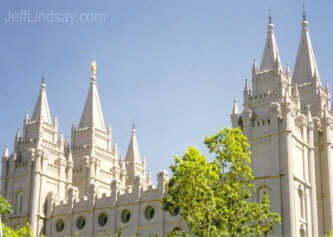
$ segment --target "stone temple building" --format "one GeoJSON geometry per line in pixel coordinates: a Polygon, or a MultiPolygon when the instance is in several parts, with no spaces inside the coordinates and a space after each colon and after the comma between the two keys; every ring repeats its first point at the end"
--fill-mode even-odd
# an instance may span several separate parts
{"type": "MultiPolygon", "coordinates": [[[[168,180],[168,175],[164,170],[157,174],[157,186],[153,186],[145,161],[141,159],[134,126],[125,159],[120,158],[117,144],[113,142],[111,128],[105,128],[103,115],[96,84],[96,66],[93,62],[91,70],[90,87],[79,125],[73,124],[70,143],[58,131],[58,122],[55,117],[52,121],[47,99],[45,82],[42,80],[40,91],[32,116],[26,115],[23,122],[23,132],[17,130],[14,149],[11,153],[5,148],[2,159],[2,173],[1,192],[13,206],[14,213],[5,217],[5,222],[14,227],[30,222],[37,237],[44,233],[49,237],[70,236],[107,236],[108,232],[114,233],[121,227],[125,236],[132,236],[139,229],[141,236],[150,236],[156,233],[161,237],[175,228],[186,229],[186,225],[178,213],[170,213],[162,210],[160,200],[165,193],[165,184],[168,180]]],[[[266,41],[259,69],[254,61],[252,69],[252,90],[247,79],[243,92],[244,100],[243,109],[241,113],[235,101],[231,115],[232,127],[241,127],[248,138],[252,151],[252,166],[257,190],[252,199],[260,201],[263,193],[269,193],[273,211],[280,213],[282,221],[269,236],[280,237],[321,237],[333,228],[333,112],[330,101],[330,91],[328,85],[322,86],[309,34],[308,23],[304,15],[300,42],[293,75],[287,65],[283,70],[270,17],[269,21],[266,41]]]]}
{"type": "Polygon", "coordinates": [[[257,191],[253,198],[259,201],[264,192],[270,194],[273,211],[280,213],[282,221],[269,236],[316,237],[322,237],[333,229],[333,111],[330,101],[330,91],[328,85],[323,86],[320,79],[315,57],[309,35],[309,24],[304,13],[303,18],[301,36],[294,70],[292,75],[288,66],[283,70],[274,34],[272,21],[270,16],[266,41],[259,69],[254,61],[252,69],[252,90],[247,79],[243,92],[243,112],[239,111],[235,101],[231,117],[233,127],[241,127],[244,133],[248,137],[252,152],[252,166],[257,191]]]}
{"type": "Polygon", "coordinates": [[[159,172],[157,176],[157,186],[152,185],[151,176],[146,167],[146,161],[140,157],[135,128],[133,127],[125,160],[119,155],[117,143],[112,142],[112,129],[105,127],[103,115],[96,83],[96,63],[91,66],[90,86],[81,118],[77,127],[74,123],[71,132],[71,143],[58,133],[58,122],[56,116],[52,121],[47,98],[45,81],[42,79],[39,95],[32,116],[26,115],[23,122],[23,133],[17,130],[14,149],[10,155],[6,146],[2,160],[2,175],[1,192],[11,204],[14,210],[13,214],[5,216],[4,221],[11,226],[15,228],[30,222],[37,237],[45,233],[47,237],[70,236],[107,236],[122,228],[123,236],[133,236],[138,230],[142,237],[156,234],[162,236],[175,228],[186,229],[185,224],[178,213],[170,213],[162,210],[160,200],[165,193],[165,184],[168,180],[168,175],[166,171],[159,172]]]}

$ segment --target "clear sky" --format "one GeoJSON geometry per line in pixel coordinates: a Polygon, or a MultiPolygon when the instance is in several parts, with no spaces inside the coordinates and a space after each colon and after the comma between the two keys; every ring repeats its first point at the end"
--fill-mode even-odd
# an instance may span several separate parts
{"type": "MultiPolygon", "coordinates": [[[[281,59],[284,66],[289,63],[293,69],[300,35],[300,28],[303,0],[230,0],[226,1],[218,0],[117,0],[80,1],[68,0],[48,1],[44,0],[30,1],[12,1],[2,1],[0,11],[0,54],[1,89],[0,98],[0,145],[8,144],[12,150],[16,128],[22,128],[25,111],[31,114],[38,94],[41,75],[45,73],[51,114],[58,117],[60,130],[69,138],[72,121],[78,123],[89,87],[90,64],[92,60],[97,60],[97,74],[98,86],[106,124],[110,123],[113,130],[113,141],[118,141],[121,153],[125,155],[131,132],[131,123],[135,121],[141,154],[146,156],[148,165],[154,175],[161,169],[168,169],[174,154],[181,155],[189,145],[198,146],[204,153],[208,152],[202,144],[203,138],[230,124],[230,116],[233,98],[237,99],[241,105],[242,92],[245,78],[251,76],[251,66],[254,58],[260,61],[266,34],[268,9],[272,8],[273,21],[281,59]],[[66,17],[82,17],[76,23],[68,22],[66,17]],[[9,21],[9,16],[17,15],[9,21]]],[[[333,86],[333,46],[333,23],[332,18],[333,0],[306,0],[305,4],[308,18],[310,22],[310,32],[322,82],[328,81],[333,86]]]]}

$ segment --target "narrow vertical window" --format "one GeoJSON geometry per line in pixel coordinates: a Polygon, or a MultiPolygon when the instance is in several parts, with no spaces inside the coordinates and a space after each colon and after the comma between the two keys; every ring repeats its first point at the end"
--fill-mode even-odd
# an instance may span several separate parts
{"type": "Polygon", "coordinates": [[[20,203],[19,208],[19,212],[21,212],[23,208],[23,195],[20,195],[20,200],[19,201],[20,203]]]}
{"type": "Polygon", "coordinates": [[[23,193],[24,192],[21,191],[17,192],[16,196],[15,209],[15,213],[18,213],[22,211],[23,207],[23,193]]]}
{"type": "Polygon", "coordinates": [[[301,189],[298,190],[299,202],[300,214],[301,218],[304,218],[305,217],[304,204],[304,200],[303,193],[301,189]]]}

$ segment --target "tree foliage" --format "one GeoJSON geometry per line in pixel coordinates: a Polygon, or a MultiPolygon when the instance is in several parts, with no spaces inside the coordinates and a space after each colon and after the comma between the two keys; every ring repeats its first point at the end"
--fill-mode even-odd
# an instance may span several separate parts
{"type": "MultiPolygon", "coordinates": [[[[33,237],[32,230],[32,229],[29,223],[17,230],[12,229],[11,227],[7,226],[3,223],[1,223],[3,234],[4,237],[33,237]]],[[[8,202],[4,197],[0,195],[0,215],[3,216],[1,215],[12,213],[12,209],[10,204],[8,202]]]]}
{"type": "Polygon", "coordinates": [[[270,201],[267,194],[264,195],[261,203],[251,201],[251,194],[255,189],[252,183],[254,178],[250,166],[250,154],[249,145],[247,139],[239,128],[234,129],[226,128],[205,139],[205,143],[209,150],[209,152],[215,156],[214,160],[210,162],[194,147],[189,147],[182,157],[175,157],[175,163],[170,167],[173,175],[168,184],[168,196],[162,199],[164,210],[174,211],[176,208],[180,208],[180,213],[186,222],[191,232],[196,236],[226,236],[230,237],[251,236],[260,236],[272,230],[275,224],[280,222],[280,218],[278,214],[270,211],[270,201]]]}
{"type": "Polygon", "coordinates": [[[325,237],[333,237],[333,230],[331,230],[330,233],[326,234],[325,233],[325,237]]]}
{"type": "Polygon", "coordinates": [[[1,194],[0,197],[0,215],[9,214],[7,213],[12,213],[12,209],[11,206],[7,201],[1,194]]]}
{"type": "Polygon", "coordinates": [[[33,237],[34,235],[32,233],[32,228],[30,224],[28,223],[24,226],[20,228],[17,230],[15,230],[7,226],[2,223],[3,236],[6,237],[33,237]]]}

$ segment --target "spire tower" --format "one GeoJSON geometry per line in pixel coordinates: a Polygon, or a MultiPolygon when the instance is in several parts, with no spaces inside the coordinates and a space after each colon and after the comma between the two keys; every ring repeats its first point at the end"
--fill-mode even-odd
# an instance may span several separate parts
{"type": "Polygon", "coordinates": [[[7,146],[6,144],[3,152],[3,156],[1,157],[5,158],[8,158],[9,156],[8,144],[7,146]]]}
{"type": "Polygon", "coordinates": [[[125,160],[130,162],[139,163],[141,162],[140,154],[138,145],[136,135],[135,125],[133,124],[132,128],[132,132],[130,142],[127,151],[126,155],[125,160]]]}
{"type": "Polygon", "coordinates": [[[96,63],[94,60],[91,65],[91,75],[90,86],[88,94],[80,121],[78,128],[84,128],[88,127],[92,128],[93,127],[105,132],[105,126],[104,119],[98,92],[96,82],[96,63]]]}
{"type": "Polygon", "coordinates": [[[40,90],[38,98],[35,105],[33,115],[32,113],[31,121],[42,121],[46,122],[50,124],[52,123],[51,118],[48,101],[47,99],[46,86],[44,75],[41,80],[40,90]]]}
{"type": "Polygon", "coordinates": [[[237,106],[237,102],[234,98],[233,104],[232,115],[238,115],[239,113],[238,104],[237,106]]]}
{"type": "Polygon", "coordinates": [[[274,33],[274,26],[272,22],[272,18],[271,11],[270,11],[268,19],[268,24],[267,28],[268,28],[267,32],[267,36],[265,44],[264,50],[260,67],[260,71],[271,70],[281,70],[281,64],[277,46],[274,33]]]}
{"type": "Polygon", "coordinates": [[[293,78],[293,82],[301,83],[308,82],[314,82],[314,84],[320,86],[321,84],[319,75],[315,56],[313,50],[308,28],[309,22],[307,21],[305,11],[303,11],[302,32],[300,41],[295,65],[294,70],[293,78]]]}

